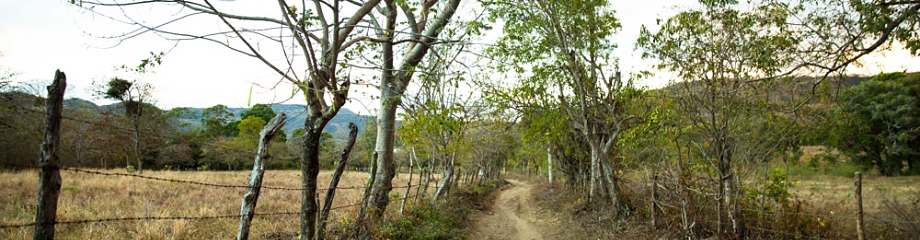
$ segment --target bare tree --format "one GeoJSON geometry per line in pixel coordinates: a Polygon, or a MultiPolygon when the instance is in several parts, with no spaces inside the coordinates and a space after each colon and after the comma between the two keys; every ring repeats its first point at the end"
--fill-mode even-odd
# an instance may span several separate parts
{"type": "Polygon", "coordinates": [[[79,5],[88,11],[134,27],[131,31],[107,37],[123,41],[145,33],[155,34],[169,40],[179,42],[193,40],[215,43],[237,53],[257,59],[287,82],[299,89],[307,102],[301,163],[302,179],[302,211],[300,225],[301,239],[312,239],[315,233],[317,205],[315,201],[318,170],[319,139],[325,126],[345,104],[352,80],[343,74],[347,70],[343,66],[349,59],[345,54],[369,38],[360,34],[364,29],[371,28],[362,21],[381,0],[355,1],[323,1],[319,0],[292,2],[278,0],[276,12],[253,15],[244,8],[231,8],[230,6],[241,2],[208,1],[160,0],[114,1],[91,0],[80,1],[79,5]],[[219,20],[227,29],[204,30],[180,26],[203,20],[219,20]],[[155,4],[159,12],[146,11],[150,16],[158,12],[167,16],[145,18],[133,14],[132,9],[142,8],[147,9],[155,4]]]}

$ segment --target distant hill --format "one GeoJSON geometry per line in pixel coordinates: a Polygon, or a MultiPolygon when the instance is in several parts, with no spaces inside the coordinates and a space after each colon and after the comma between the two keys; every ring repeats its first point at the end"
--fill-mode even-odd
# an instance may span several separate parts
{"type": "MultiPolygon", "coordinates": [[[[373,120],[373,116],[361,115],[355,113],[347,108],[343,108],[338,113],[325,127],[324,131],[334,135],[338,138],[343,138],[347,137],[348,131],[348,123],[353,122],[358,126],[359,135],[363,132],[368,122],[373,120]]],[[[270,107],[277,113],[285,113],[288,117],[287,124],[282,128],[286,134],[291,134],[296,128],[303,128],[306,117],[305,106],[298,104],[277,104],[270,107]]],[[[193,114],[192,118],[181,119],[189,124],[192,128],[200,126],[201,113],[205,108],[189,108],[193,114]]],[[[249,108],[227,108],[238,119],[241,113],[249,108]]]]}
{"type": "MultiPolygon", "coordinates": [[[[348,123],[353,122],[358,126],[359,135],[363,133],[364,129],[369,121],[373,121],[373,116],[365,115],[360,115],[346,108],[342,108],[338,113],[327,125],[324,130],[337,138],[343,139],[347,137],[348,131],[348,123]]],[[[286,134],[291,134],[296,128],[302,128],[306,118],[304,105],[296,104],[277,104],[270,107],[277,113],[285,113],[288,117],[288,121],[283,128],[286,134]]],[[[39,109],[44,107],[44,98],[26,93],[12,91],[10,92],[0,92],[0,105],[19,106],[39,109]]],[[[94,109],[106,111],[115,108],[120,108],[120,103],[115,103],[104,105],[98,105],[88,100],[77,98],[69,98],[64,101],[63,106],[67,109],[84,109],[89,110],[94,109]]],[[[201,126],[201,113],[205,108],[188,108],[192,112],[191,116],[187,116],[179,120],[187,123],[187,127],[182,128],[187,131],[201,126]]],[[[228,110],[238,119],[240,114],[249,108],[229,108],[228,110]]]]}
{"type": "MultiPolygon", "coordinates": [[[[325,127],[324,132],[327,132],[338,138],[346,138],[348,133],[348,122],[354,122],[357,126],[359,135],[362,133],[368,122],[373,120],[373,116],[363,115],[359,115],[346,108],[342,108],[338,113],[325,127]]],[[[271,106],[275,113],[286,113],[288,120],[283,129],[287,134],[292,133],[295,129],[304,127],[304,123],[306,119],[305,105],[295,104],[279,104],[271,106]]],[[[248,108],[229,108],[230,111],[237,117],[248,108]]]]}

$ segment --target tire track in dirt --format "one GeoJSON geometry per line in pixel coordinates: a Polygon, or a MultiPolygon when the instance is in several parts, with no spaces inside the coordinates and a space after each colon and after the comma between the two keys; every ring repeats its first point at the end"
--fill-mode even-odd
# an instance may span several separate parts
{"type": "Polygon", "coordinates": [[[491,212],[482,212],[478,214],[475,225],[469,239],[508,239],[531,240],[540,240],[544,239],[536,224],[537,220],[534,211],[533,203],[529,199],[531,194],[532,186],[524,182],[511,179],[506,180],[511,183],[511,186],[502,190],[497,196],[491,212]]]}

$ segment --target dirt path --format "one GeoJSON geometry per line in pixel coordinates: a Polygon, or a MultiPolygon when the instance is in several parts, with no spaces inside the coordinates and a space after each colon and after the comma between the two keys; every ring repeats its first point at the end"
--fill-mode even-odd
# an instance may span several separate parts
{"type": "Polygon", "coordinates": [[[473,231],[470,236],[470,239],[509,239],[532,240],[540,240],[544,238],[537,223],[538,222],[536,210],[529,198],[531,194],[532,186],[524,182],[516,180],[508,179],[507,181],[511,183],[510,187],[504,188],[498,195],[492,208],[492,211],[485,211],[478,214],[479,216],[474,217],[477,221],[473,231]]]}

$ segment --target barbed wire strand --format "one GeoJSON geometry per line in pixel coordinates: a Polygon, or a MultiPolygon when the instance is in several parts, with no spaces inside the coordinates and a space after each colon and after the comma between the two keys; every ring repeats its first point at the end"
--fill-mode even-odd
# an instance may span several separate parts
{"type": "MultiPolygon", "coordinates": [[[[205,186],[213,187],[232,188],[250,188],[250,185],[243,185],[221,184],[201,182],[186,180],[164,178],[124,173],[103,172],[99,171],[68,167],[59,167],[60,170],[82,173],[109,176],[131,177],[136,178],[159,181],[205,186]]],[[[306,189],[303,188],[294,188],[286,187],[266,186],[264,185],[260,188],[278,190],[301,191],[306,189]]],[[[25,168],[41,169],[41,167],[30,165],[24,165],[4,163],[0,163],[2,165],[25,168]]],[[[362,189],[367,186],[349,186],[347,187],[338,187],[332,188],[338,190],[345,190],[362,189]]],[[[403,185],[399,186],[393,186],[394,189],[407,188],[420,186],[418,185],[403,185]]],[[[331,188],[316,188],[317,191],[323,191],[328,190],[331,188]]]]}
{"type": "MultiPolygon", "coordinates": [[[[82,224],[88,224],[104,222],[144,221],[169,220],[198,220],[196,221],[206,220],[234,218],[239,218],[243,216],[239,214],[235,215],[197,216],[189,216],[145,217],[132,217],[110,218],[90,219],[61,221],[57,221],[52,224],[59,225],[82,224]]],[[[29,222],[31,223],[20,223],[16,224],[0,223],[0,229],[5,229],[29,227],[44,223],[29,222]]],[[[253,215],[262,217],[271,216],[296,215],[302,214],[300,211],[290,211],[286,212],[256,213],[253,215]]],[[[359,201],[358,203],[351,204],[333,207],[328,210],[332,211],[340,210],[352,207],[357,207],[361,205],[359,201]]],[[[415,197],[419,195],[412,195],[396,199],[394,200],[406,200],[415,197]]]]}

